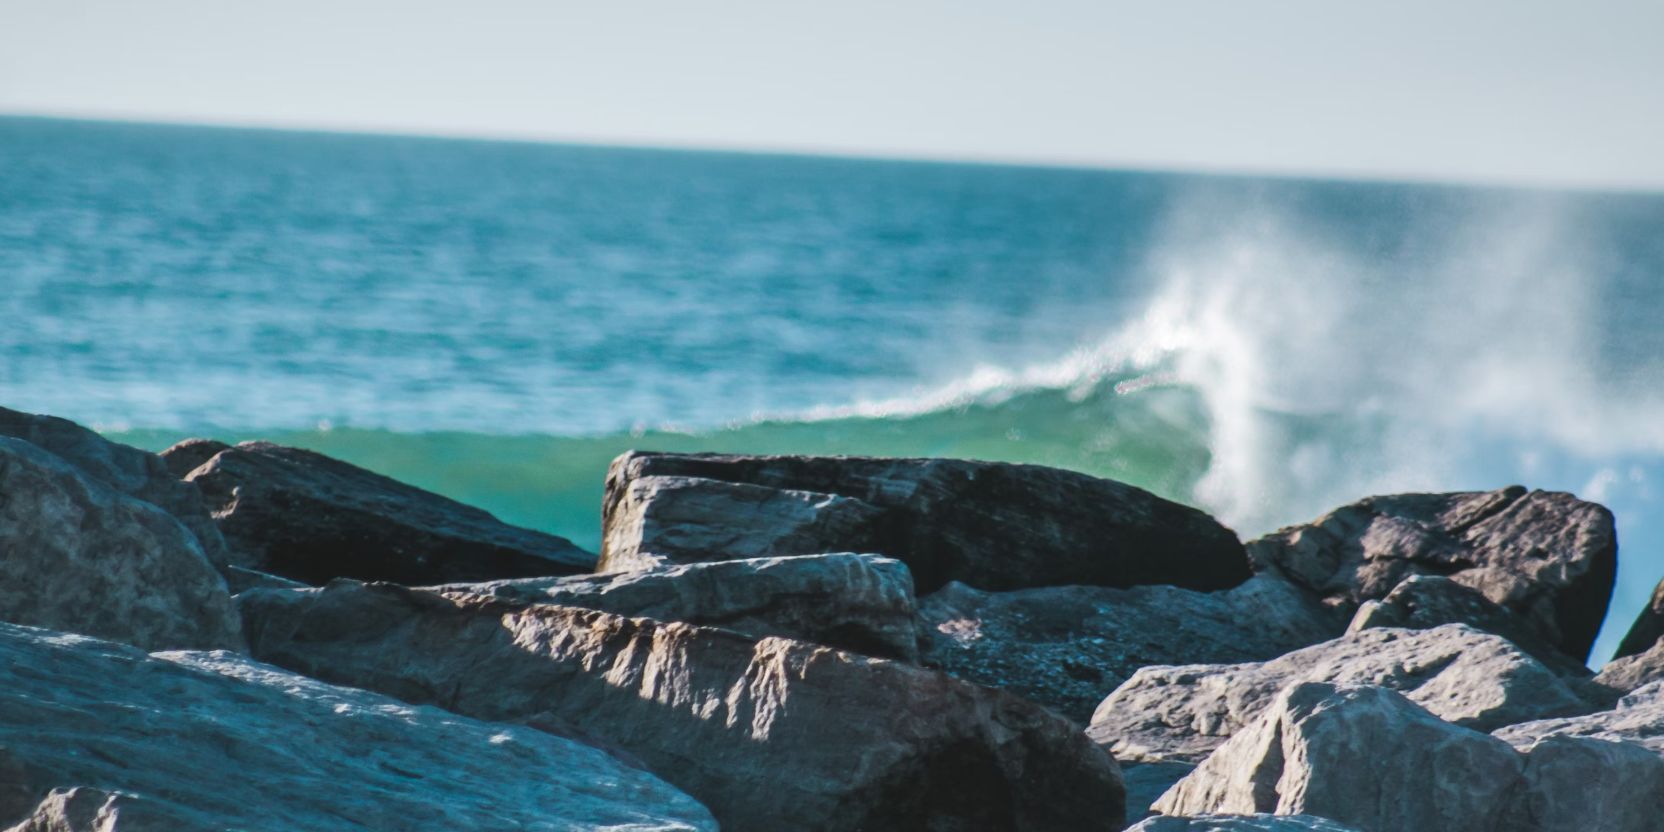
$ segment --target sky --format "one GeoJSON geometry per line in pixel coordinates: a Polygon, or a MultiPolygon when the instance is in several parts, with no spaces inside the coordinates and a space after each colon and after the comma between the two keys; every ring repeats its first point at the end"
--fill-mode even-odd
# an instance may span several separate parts
{"type": "Polygon", "coordinates": [[[734,0],[727,2],[500,0],[434,3],[421,0],[214,0],[0,0],[0,113],[955,159],[1651,189],[1664,189],[1664,7],[1660,0],[1398,0],[1388,3],[1300,0],[921,2],[734,0]]]}

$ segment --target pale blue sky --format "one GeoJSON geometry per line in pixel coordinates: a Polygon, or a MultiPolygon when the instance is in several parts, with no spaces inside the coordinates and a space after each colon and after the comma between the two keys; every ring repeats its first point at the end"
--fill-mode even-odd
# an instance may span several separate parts
{"type": "Polygon", "coordinates": [[[1468,0],[1369,2],[1330,0],[1107,2],[725,2],[475,0],[447,3],[369,0],[145,0],[0,0],[0,112],[911,156],[1633,187],[1664,187],[1664,0],[1468,0]]]}

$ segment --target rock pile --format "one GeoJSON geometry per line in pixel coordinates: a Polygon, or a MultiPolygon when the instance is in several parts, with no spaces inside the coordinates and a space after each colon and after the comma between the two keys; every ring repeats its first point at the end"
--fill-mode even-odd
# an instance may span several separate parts
{"type": "Polygon", "coordinates": [[[1610,597],[1618,549],[1609,512],[1570,495],[1523,490],[1373,497],[1247,544],[1208,516],[1123,484],[1041,467],[951,460],[624,454],[606,479],[602,555],[317,453],[267,444],[188,440],[159,456],[117,444],[64,420],[0,410],[0,728],[0,826],[18,830],[554,829],[1031,832],[1137,829],[1151,832],[1658,829],[1664,786],[1664,585],[1611,664],[1593,676],[1583,664],[1610,597]]]}

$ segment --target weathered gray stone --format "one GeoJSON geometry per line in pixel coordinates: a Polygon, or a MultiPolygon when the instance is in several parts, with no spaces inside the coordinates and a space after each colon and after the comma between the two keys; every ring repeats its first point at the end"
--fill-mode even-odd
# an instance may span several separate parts
{"type": "Polygon", "coordinates": [[[1302,682],[1377,685],[1400,691],[1448,722],[1484,730],[1537,718],[1584,713],[1592,708],[1564,680],[1505,639],[1455,623],[1430,630],[1369,629],[1306,648],[1263,663],[1143,668],[1105,700],[1094,714],[1088,734],[1122,760],[1146,762],[1198,762],[1270,707],[1282,690],[1302,682]]]}
{"type": "Polygon", "coordinates": [[[132,498],[95,481],[64,460],[26,441],[0,436],[0,620],[82,632],[149,648],[241,648],[238,618],[223,581],[205,557],[196,538],[179,521],[151,503],[132,498]]]}
{"type": "Polygon", "coordinates": [[[1524,781],[1517,794],[1504,805],[1498,830],[1600,830],[1604,832],[1654,832],[1660,828],[1664,810],[1664,758],[1638,745],[1594,739],[1557,736],[1543,739],[1527,749],[1524,781]]]}
{"type": "Polygon", "coordinates": [[[562,538],[504,524],[489,513],[313,452],[258,442],[247,442],[220,451],[188,475],[209,502],[220,530],[244,567],[317,585],[339,576],[420,584],[571,574],[591,571],[595,557],[562,538]]]}
{"type": "Polygon", "coordinates": [[[1593,679],[1594,683],[1622,694],[1635,690],[1650,683],[1664,680],[1664,641],[1660,641],[1644,652],[1617,658],[1603,666],[1593,679]]]}
{"type": "Polygon", "coordinates": [[[1462,623],[1507,639],[1553,670],[1567,676],[1584,677],[1592,675],[1587,666],[1573,659],[1553,645],[1530,623],[1485,597],[1480,591],[1442,576],[1413,575],[1403,581],[1381,600],[1364,601],[1347,628],[1348,633],[1374,628],[1387,627],[1413,629],[1431,629],[1445,624],[1462,623]]]}
{"type": "Polygon", "coordinates": [[[1473,830],[1520,832],[1597,829],[1607,832],[1645,832],[1658,829],[1660,799],[1664,794],[1664,759],[1636,745],[1560,735],[1536,741],[1519,752],[1496,738],[1446,723],[1393,691],[1374,687],[1338,687],[1318,682],[1292,686],[1254,723],[1235,736],[1155,804],[1162,813],[1242,812],[1307,813],[1348,823],[1365,832],[1469,832],[1473,830]]]}
{"type": "Polygon", "coordinates": [[[1309,815],[1286,815],[1254,814],[1250,815],[1205,815],[1197,817],[1156,816],[1128,828],[1128,832],[1359,832],[1356,828],[1309,815]]]}
{"type": "Polygon", "coordinates": [[[1575,717],[1545,719],[1509,725],[1493,732],[1495,736],[1521,748],[1528,748],[1549,736],[1581,737],[1618,742],[1634,743],[1664,757],[1664,681],[1649,683],[1624,697],[1615,708],[1575,717]]]}
{"type": "Polygon", "coordinates": [[[1393,691],[1374,687],[1339,687],[1321,682],[1292,685],[1252,724],[1232,738],[1156,803],[1156,811],[1170,815],[1221,813],[1311,814],[1352,825],[1365,832],[1466,832],[1495,829],[1509,797],[1521,783],[1524,761],[1506,742],[1444,722],[1393,691]]]}
{"type": "Polygon", "coordinates": [[[706,803],[728,832],[760,830],[1110,830],[1122,828],[1124,794],[1115,763],[1069,722],[1029,702],[911,666],[775,637],[755,641],[727,631],[550,605],[528,605],[386,585],[338,581],[313,594],[254,589],[239,596],[256,655],[303,673],[489,719],[524,719],[557,726],[621,749],[706,803]]]}
{"type": "Polygon", "coordinates": [[[1382,598],[1407,577],[1419,574],[1446,575],[1525,619],[1549,641],[1579,663],[1585,660],[1603,621],[1616,573],[1617,545],[1612,515],[1603,507],[1565,493],[1536,491],[1514,486],[1497,491],[1372,497],[1336,510],[1310,524],[1286,528],[1248,544],[1257,570],[1273,565],[1350,615],[1364,601],[1382,598]]]}
{"type": "Polygon", "coordinates": [[[1641,612],[1622,640],[1615,654],[1615,659],[1647,652],[1664,639],[1664,580],[1656,586],[1647,606],[1641,612]]]}
{"type": "Polygon", "coordinates": [[[954,582],[919,602],[922,627],[927,638],[924,663],[978,684],[1010,690],[1085,724],[1098,704],[1136,670],[1145,666],[1266,660],[1340,635],[1342,624],[1303,590],[1271,574],[1262,574],[1235,588],[1208,593],[1168,586],[1148,586],[1123,589],[1088,586],[1052,587],[989,593],[954,582]]]}
{"type": "Polygon", "coordinates": [[[63,459],[92,480],[129,496],[152,504],[173,516],[195,536],[205,556],[218,568],[228,563],[226,545],[211,517],[197,488],[173,475],[160,456],[143,450],[105,439],[96,432],[65,419],[0,408],[0,434],[29,442],[63,459]]]}
{"type": "MultiPolygon", "coordinates": [[[[53,789],[20,821],[7,828],[5,832],[174,832],[191,828],[191,819],[162,806],[129,795],[82,787],[53,789]]],[[[2,812],[0,818],[12,818],[14,813],[2,812]]]]}
{"type": "Polygon", "coordinates": [[[869,655],[917,661],[919,640],[911,577],[904,564],[888,557],[845,553],[676,565],[635,572],[433,586],[439,592],[481,595],[522,604],[541,603],[580,607],[623,615],[720,627],[754,638],[777,636],[824,644],[869,655]]]}
{"type": "Polygon", "coordinates": [[[694,455],[631,452],[616,458],[609,471],[603,509],[604,537],[600,571],[628,570],[663,562],[690,562],[836,551],[870,551],[897,558],[909,565],[920,592],[931,592],[952,580],[990,591],[1074,584],[1125,586],[1164,583],[1205,590],[1233,587],[1249,577],[1245,554],[1235,535],[1206,515],[1125,484],[1040,466],[958,460],[694,455]]]}
{"type": "Polygon", "coordinates": [[[649,773],[625,766],[605,752],[521,726],[487,723],[293,675],[228,653],[163,653],[153,656],[109,642],[11,625],[0,625],[0,823],[32,813],[85,819],[88,807],[104,810],[96,792],[122,793],[110,808],[121,814],[120,832],[151,831],[381,829],[716,830],[704,808],[649,773]],[[166,817],[168,826],[128,825],[129,808],[142,817],[166,817]],[[49,797],[53,789],[95,790],[62,795],[55,810],[49,797]]]}

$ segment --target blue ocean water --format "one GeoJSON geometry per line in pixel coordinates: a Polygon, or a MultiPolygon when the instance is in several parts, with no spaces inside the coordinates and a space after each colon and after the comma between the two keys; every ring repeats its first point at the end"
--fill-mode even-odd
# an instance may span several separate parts
{"type": "Polygon", "coordinates": [[[626,447],[963,456],[1041,462],[1123,479],[1216,512],[1247,537],[1374,492],[1529,484],[1605,501],[1619,516],[1623,563],[1619,591],[1596,658],[1604,658],[1664,570],[1664,195],[1589,193],[734,154],[0,118],[0,404],[66,416],[154,449],[186,436],[263,437],[317,448],[595,546],[601,472],[626,447]]]}

